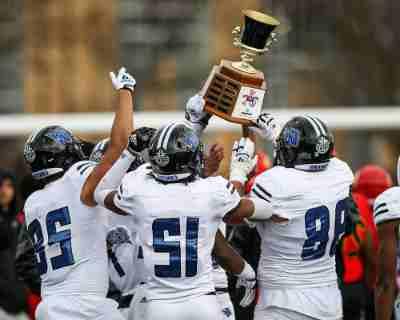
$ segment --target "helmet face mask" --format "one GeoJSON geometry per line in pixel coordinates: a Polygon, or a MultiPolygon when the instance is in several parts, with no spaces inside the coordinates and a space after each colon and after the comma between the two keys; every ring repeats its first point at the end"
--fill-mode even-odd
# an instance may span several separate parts
{"type": "Polygon", "coordinates": [[[174,123],[163,127],[157,131],[150,143],[149,154],[150,161],[154,177],[164,183],[176,182],[189,179],[200,174],[203,168],[203,146],[199,139],[193,130],[183,123],[174,123]]]}
{"type": "Polygon", "coordinates": [[[275,149],[276,152],[274,161],[275,165],[280,165],[286,167],[296,168],[308,171],[319,171],[324,170],[332,156],[334,145],[334,141],[333,136],[326,126],[322,121],[314,117],[307,116],[303,117],[296,117],[288,121],[283,128],[276,142],[275,149]]]}
{"type": "Polygon", "coordinates": [[[25,161],[31,168],[33,177],[38,180],[45,179],[51,176],[59,176],[75,163],[82,160],[86,159],[81,147],[81,141],[73,136],[69,131],[59,126],[48,126],[32,134],[28,139],[24,148],[24,155],[25,161]]]}

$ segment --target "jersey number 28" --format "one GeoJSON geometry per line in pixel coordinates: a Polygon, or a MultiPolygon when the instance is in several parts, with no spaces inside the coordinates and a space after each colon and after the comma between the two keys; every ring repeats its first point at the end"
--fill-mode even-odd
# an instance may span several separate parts
{"type": "MultiPolygon", "coordinates": [[[[330,213],[328,207],[324,206],[321,206],[307,210],[305,216],[306,239],[303,246],[302,255],[301,254],[303,260],[312,260],[320,258],[325,254],[327,245],[329,240],[330,220],[330,213]]],[[[335,216],[334,237],[329,252],[329,256],[334,256],[336,251],[336,245],[341,236],[345,231],[345,212],[347,208],[347,198],[338,202],[335,209],[335,216]]]]}
{"type": "MultiPolygon", "coordinates": [[[[167,232],[169,236],[182,236],[180,220],[179,218],[159,218],[154,220],[152,225],[153,237],[153,248],[156,253],[169,253],[169,265],[155,265],[155,275],[158,277],[163,277],[178,278],[182,276],[181,265],[182,256],[181,251],[181,241],[165,241],[165,233],[167,232]]],[[[198,254],[198,243],[199,221],[199,217],[187,217],[186,222],[186,244],[184,249],[186,254],[185,269],[185,277],[192,277],[197,274],[198,254]]]]}
{"type": "MultiPolygon", "coordinates": [[[[56,270],[66,266],[73,265],[74,261],[71,244],[71,231],[69,230],[58,231],[56,226],[57,222],[60,226],[67,226],[71,224],[70,215],[68,207],[64,207],[50,212],[46,215],[46,226],[48,237],[48,245],[51,246],[58,243],[60,247],[61,253],[58,255],[50,258],[50,262],[53,270],[56,270]]],[[[34,249],[36,254],[37,265],[40,275],[47,273],[48,268],[44,243],[44,235],[39,220],[35,219],[28,225],[28,232],[33,242],[34,249]]]]}

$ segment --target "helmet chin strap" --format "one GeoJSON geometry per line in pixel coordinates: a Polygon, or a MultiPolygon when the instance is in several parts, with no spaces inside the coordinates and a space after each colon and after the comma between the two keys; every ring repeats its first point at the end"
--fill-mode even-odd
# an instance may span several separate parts
{"type": "Polygon", "coordinates": [[[171,174],[161,174],[155,173],[153,170],[152,174],[155,178],[157,180],[167,183],[177,182],[188,178],[193,175],[193,173],[189,173],[171,174]]]}
{"type": "Polygon", "coordinates": [[[48,168],[50,169],[45,169],[33,172],[32,173],[32,177],[36,180],[40,180],[46,178],[50,176],[64,171],[64,169],[60,168],[48,168]]]}

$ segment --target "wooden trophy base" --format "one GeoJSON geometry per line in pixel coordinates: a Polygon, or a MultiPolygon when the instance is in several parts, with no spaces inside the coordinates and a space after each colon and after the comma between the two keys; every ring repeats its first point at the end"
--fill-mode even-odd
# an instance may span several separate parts
{"type": "Polygon", "coordinates": [[[264,74],[260,71],[256,70],[252,73],[245,72],[233,66],[232,61],[222,60],[219,66],[214,66],[202,90],[202,94],[206,102],[205,109],[208,112],[231,122],[238,123],[245,126],[251,125],[257,118],[261,111],[263,99],[266,89],[266,82],[264,78],[264,74]]]}

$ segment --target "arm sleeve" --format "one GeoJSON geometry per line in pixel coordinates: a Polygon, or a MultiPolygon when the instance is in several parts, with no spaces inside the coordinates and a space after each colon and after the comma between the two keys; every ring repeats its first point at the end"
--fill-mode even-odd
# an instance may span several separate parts
{"type": "Polygon", "coordinates": [[[135,172],[132,172],[124,176],[120,185],[118,186],[116,194],[114,196],[114,205],[123,211],[130,214],[133,214],[134,201],[135,199],[134,194],[134,190],[132,190],[132,185],[128,182],[134,180],[133,176],[135,172]]]}
{"type": "Polygon", "coordinates": [[[36,260],[33,245],[29,236],[25,224],[20,224],[18,231],[18,237],[16,251],[15,265],[17,277],[18,279],[23,281],[29,288],[33,292],[40,295],[41,280],[36,266],[36,260]]]}
{"type": "Polygon", "coordinates": [[[132,163],[136,158],[132,154],[125,150],[118,159],[113,165],[107,172],[101,180],[96,188],[96,192],[109,189],[116,189],[127,172],[130,167],[132,163]]]}

